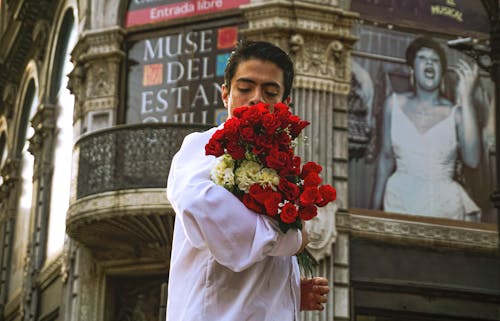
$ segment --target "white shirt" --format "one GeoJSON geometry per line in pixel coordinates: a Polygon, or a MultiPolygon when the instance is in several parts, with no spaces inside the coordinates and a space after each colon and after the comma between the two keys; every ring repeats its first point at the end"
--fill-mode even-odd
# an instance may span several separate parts
{"type": "Polygon", "coordinates": [[[179,151],[173,158],[168,179],[167,196],[176,214],[169,278],[167,312],[167,321],[288,321],[299,320],[300,301],[300,271],[294,254],[298,251],[302,241],[300,231],[290,229],[285,235],[269,218],[251,211],[237,198],[231,193],[210,181],[210,171],[215,157],[205,155],[205,146],[216,128],[205,132],[190,134],[185,139],[179,151]]]}

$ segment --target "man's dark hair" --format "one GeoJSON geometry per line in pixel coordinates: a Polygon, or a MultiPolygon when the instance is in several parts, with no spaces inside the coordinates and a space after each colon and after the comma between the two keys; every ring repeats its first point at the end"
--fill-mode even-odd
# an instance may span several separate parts
{"type": "Polygon", "coordinates": [[[240,63],[251,59],[259,59],[265,61],[269,61],[277,65],[281,69],[283,70],[284,82],[284,93],[282,99],[283,102],[290,94],[294,76],[293,63],[288,55],[280,48],[268,42],[258,41],[249,41],[243,40],[238,45],[229,58],[225,69],[224,78],[225,85],[230,89],[232,79],[235,73],[237,68],[240,63]]]}
{"type": "Polygon", "coordinates": [[[406,58],[406,64],[411,67],[413,67],[414,60],[417,52],[423,47],[433,49],[438,55],[441,63],[443,75],[447,69],[447,61],[444,49],[442,47],[438,42],[433,39],[429,37],[424,36],[420,36],[411,42],[409,46],[407,47],[405,56],[406,58]]]}

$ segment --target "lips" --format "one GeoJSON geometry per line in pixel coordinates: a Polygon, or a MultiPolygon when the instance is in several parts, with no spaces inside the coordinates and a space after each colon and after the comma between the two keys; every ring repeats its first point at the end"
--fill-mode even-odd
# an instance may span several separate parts
{"type": "Polygon", "coordinates": [[[424,70],[424,72],[425,76],[430,78],[434,78],[434,77],[436,73],[434,68],[430,67],[426,67],[424,70]]]}

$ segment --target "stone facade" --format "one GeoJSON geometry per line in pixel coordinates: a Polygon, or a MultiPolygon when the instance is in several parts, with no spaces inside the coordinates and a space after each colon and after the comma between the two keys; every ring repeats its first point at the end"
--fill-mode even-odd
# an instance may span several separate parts
{"type": "MultiPolygon", "coordinates": [[[[140,187],[131,184],[131,178],[114,176],[122,145],[118,131],[132,132],[123,122],[127,60],[127,40],[155,29],[176,28],[200,21],[234,21],[246,25],[239,33],[249,39],[271,41],[286,50],[294,60],[296,76],[292,96],[296,114],[313,122],[306,130],[309,144],[298,147],[299,155],[322,164],[324,180],[336,187],[339,199],[307,227],[311,236],[310,251],[319,262],[316,272],[329,278],[332,291],[326,308],[323,312],[303,313],[303,320],[354,320],[353,284],[351,279],[353,238],[414,247],[441,247],[485,253],[498,251],[498,234],[492,229],[465,224],[453,226],[386,215],[375,215],[348,208],[348,97],[351,87],[351,54],[356,40],[350,29],[357,22],[358,14],[348,11],[350,1],[333,0],[275,1],[254,0],[239,8],[203,16],[161,22],[153,26],[123,27],[128,1],[71,0],[53,1],[0,1],[0,137],[5,137],[0,173],[2,178],[0,189],[0,320],[12,321],[45,320],[99,321],[116,320],[156,320],[165,309],[168,262],[175,216],[164,194],[164,189],[147,176],[140,187]],[[53,91],[58,55],[58,41],[64,33],[64,18],[70,14],[77,39],[70,58],[73,65],[67,86],[75,100],[72,108],[73,148],[72,175],[67,177],[70,197],[66,216],[67,237],[56,257],[48,257],[46,248],[51,215],[50,200],[59,196],[51,191],[55,148],[60,137],[56,124],[58,117],[57,93],[53,91]],[[28,121],[34,132],[29,138],[29,152],[34,158],[32,196],[26,246],[23,250],[22,278],[20,283],[12,282],[11,271],[19,208],[23,159],[18,147],[25,143],[22,134],[24,94],[30,80],[35,79],[37,103],[35,111],[28,121]],[[90,154],[97,165],[84,167],[82,160],[90,154]],[[83,196],[81,184],[86,184],[86,191],[83,196]]],[[[158,144],[148,148],[159,155],[167,149],[176,147],[184,134],[202,127],[143,127],[132,137],[139,146],[163,136],[164,145],[158,144]]],[[[142,175],[138,169],[131,169],[133,180],[142,175]]]]}

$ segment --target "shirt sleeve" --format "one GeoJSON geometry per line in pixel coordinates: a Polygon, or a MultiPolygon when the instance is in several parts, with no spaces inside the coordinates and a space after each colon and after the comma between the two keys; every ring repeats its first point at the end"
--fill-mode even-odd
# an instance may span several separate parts
{"type": "Polygon", "coordinates": [[[286,233],[282,233],[275,222],[271,219],[250,210],[236,197],[224,188],[213,183],[210,178],[210,171],[215,157],[205,155],[205,145],[213,131],[202,133],[196,133],[187,136],[178,152],[173,158],[167,184],[167,196],[176,214],[176,224],[182,224],[186,237],[192,246],[199,249],[208,248],[217,262],[236,272],[243,270],[268,256],[292,256],[299,250],[302,239],[300,231],[291,229],[286,233]]]}

